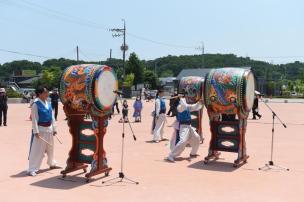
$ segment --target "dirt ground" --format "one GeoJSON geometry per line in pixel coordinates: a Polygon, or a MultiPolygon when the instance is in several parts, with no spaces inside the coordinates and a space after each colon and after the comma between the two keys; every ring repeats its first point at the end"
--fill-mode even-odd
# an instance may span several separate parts
{"type": "MultiPolygon", "coordinates": [[[[287,125],[287,129],[283,128],[276,120],[275,132],[274,162],[279,165],[289,167],[291,171],[259,171],[258,168],[264,165],[270,158],[271,128],[271,114],[265,106],[261,104],[260,110],[263,116],[261,120],[249,120],[246,134],[247,144],[247,151],[250,156],[248,163],[236,169],[231,166],[237,154],[223,152],[219,161],[204,165],[202,160],[207,154],[210,132],[207,114],[204,109],[203,130],[206,142],[200,146],[199,152],[200,156],[195,159],[188,159],[189,147],[185,150],[181,157],[174,163],[169,163],[164,160],[169,151],[166,141],[156,144],[150,142],[151,138],[150,132],[152,119],[151,114],[153,103],[145,103],[144,107],[142,123],[131,123],[137,137],[136,143],[133,139],[128,125],[126,125],[126,141],[124,171],[128,178],[140,181],[138,185],[124,183],[118,184],[102,184],[102,180],[116,177],[120,169],[121,143],[122,124],[118,122],[120,115],[116,115],[110,122],[105,139],[105,144],[109,165],[113,168],[109,177],[101,179],[104,175],[97,176],[89,183],[85,183],[84,175],[79,171],[70,174],[64,181],[60,174],[61,169],[49,170],[44,159],[41,173],[35,177],[28,177],[25,171],[28,165],[27,158],[29,147],[31,123],[28,119],[30,110],[27,104],[10,104],[8,114],[8,127],[0,127],[0,160],[1,164],[0,185],[1,202],[19,201],[26,202],[83,201],[128,201],[132,202],[179,201],[234,201],[251,202],[264,201],[281,202],[303,201],[304,183],[304,104],[296,103],[269,103],[287,125]]],[[[64,168],[71,144],[71,139],[61,105],[57,124],[59,136],[63,143],[61,146],[55,139],[55,155],[60,167],[64,168]]],[[[169,117],[165,130],[166,138],[170,138],[173,130],[170,126],[174,119],[169,117]]],[[[129,113],[130,119],[133,112],[132,108],[129,113]]],[[[130,100],[129,106],[134,102],[130,100]]]]}

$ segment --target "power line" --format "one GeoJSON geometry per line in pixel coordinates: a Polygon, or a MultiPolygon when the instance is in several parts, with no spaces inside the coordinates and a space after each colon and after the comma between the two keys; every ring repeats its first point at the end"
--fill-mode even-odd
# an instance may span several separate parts
{"type": "MultiPolygon", "coordinates": [[[[66,21],[71,23],[75,23],[81,25],[93,28],[100,29],[107,31],[109,30],[107,26],[99,24],[87,19],[81,18],[77,16],[68,15],[68,14],[52,9],[42,6],[38,4],[34,3],[24,0],[20,1],[26,5],[21,5],[15,4],[14,6],[18,7],[22,7],[28,9],[33,10],[37,12],[37,10],[40,14],[45,15],[66,21]],[[42,12],[38,10],[37,9],[43,10],[47,12],[49,13],[42,12]]],[[[128,32],[127,35],[140,40],[145,41],[156,44],[168,47],[180,48],[189,49],[195,49],[195,47],[193,46],[187,46],[157,41],[131,33],[128,32]]],[[[13,2],[8,2],[11,3],[13,2]]]]}
{"type": "Polygon", "coordinates": [[[41,58],[47,59],[51,59],[51,57],[44,56],[28,53],[16,51],[13,51],[4,49],[0,49],[0,51],[5,52],[16,54],[20,55],[31,56],[41,58]]]}
{"type": "MultiPolygon", "coordinates": [[[[67,22],[76,24],[92,28],[99,29],[108,30],[108,29],[91,21],[85,20],[76,16],[71,16],[58,11],[41,6],[40,5],[25,1],[14,2],[10,1],[11,2],[5,2],[7,6],[16,7],[20,9],[27,9],[31,11],[33,11],[40,14],[40,15],[47,16],[51,18],[55,18],[58,20],[66,21],[67,22]]],[[[0,2],[0,3],[4,3],[2,2],[0,2]]]]}
{"type": "Polygon", "coordinates": [[[191,49],[195,49],[195,47],[193,46],[186,46],[173,44],[161,42],[150,39],[136,35],[129,32],[127,32],[128,36],[130,36],[137,39],[149,42],[156,44],[165,46],[170,47],[180,48],[191,49]]]}
{"type": "MultiPolygon", "coordinates": [[[[75,16],[69,15],[63,12],[45,7],[35,3],[24,0],[19,1],[18,3],[16,2],[6,0],[2,0],[0,3],[15,7],[22,9],[24,8],[33,11],[37,12],[42,15],[45,15],[49,17],[54,17],[59,20],[62,20],[67,22],[72,23],[97,29],[101,29],[105,31],[109,30],[107,26],[99,24],[87,19],[81,18],[77,16],[75,16]],[[21,2],[24,4],[17,4],[21,2]]],[[[151,39],[144,37],[128,32],[126,32],[127,35],[133,38],[144,41],[163,46],[176,48],[191,49],[195,49],[198,47],[192,46],[187,46],[162,42],[151,39]]],[[[297,58],[304,58],[304,56],[253,56],[249,58],[272,59],[297,58]]]]}

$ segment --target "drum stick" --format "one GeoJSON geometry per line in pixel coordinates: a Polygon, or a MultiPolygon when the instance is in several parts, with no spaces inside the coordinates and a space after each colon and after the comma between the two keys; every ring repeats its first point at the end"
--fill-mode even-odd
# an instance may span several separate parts
{"type": "Polygon", "coordinates": [[[51,144],[43,138],[42,137],[38,135],[38,138],[50,146],[54,147],[53,146],[52,144],[51,144]]]}
{"type": "Polygon", "coordinates": [[[184,96],[182,95],[178,95],[176,96],[170,97],[169,100],[171,99],[180,98],[184,96]]]}
{"type": "Polygon", "coordinates": [[[56,134],[55,136],[56,138],[61,145],[62,143],[56,134]]]}

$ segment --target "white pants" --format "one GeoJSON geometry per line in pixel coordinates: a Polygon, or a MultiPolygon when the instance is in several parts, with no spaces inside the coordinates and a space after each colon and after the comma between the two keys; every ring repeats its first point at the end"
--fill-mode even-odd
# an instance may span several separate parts
{"type": "Polygon", "coordinates": [[[180,138],[178,143],[174,146],[176,139],[176,133],[174,133],[172,138],[171,141],[171,153],[168,155],[174,158],[180,155],[184,150],[187,144],[189,143],[192,148],[190,155],[196,155],[198,151],[200,143],[200,137],[193,127],[192,127],[189,125],[180,125],[179,130],[179,136],[180,138]]]}
{"type": "Polygon", "coordinates": [[[28,172],[37,172],[40,168],[43,158],[45,153],[47,153],[48,158],[46,163],[50,166],[55,166],[56,162],[54,158],[54,147],[53,149],[54,143],[53,136],[53,132],[51,129],[50,131],[46,131],[42,132],[39,133],[41,137],[53,146],[51,146],[46,143],[40,139],[36,137],[34,137],[29,157],[29,165],[28,172]]]}
{"type": "Polygon", "coordinates": [[[158,119],[155,120],[155,127],[153,131],[153,139],[154,141],[158,141],[162,139],[163,139],[164,128],[166,120],[166,115],[164,114],[160,114],[158,118],[158,119]]]}

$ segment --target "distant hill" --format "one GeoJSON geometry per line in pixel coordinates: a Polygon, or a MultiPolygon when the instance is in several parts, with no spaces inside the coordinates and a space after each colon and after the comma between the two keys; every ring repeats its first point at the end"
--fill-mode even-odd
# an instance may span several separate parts
{"type": "MultiPolygon", "coordinates": [[[[251,66],[256,78],[261,78],[268,82],[274,82],[280,86],[289,82],[304,83],[304,63],[296,61],[292,63],[284,64],[272,64],[263,61],[253,60],[248,57],[238,57],[233,54],[204,54],[204,68],[227,67],[251,66]]],[[[202,55],[191,55],[173,56],[169,55],[169,56],[158,58],[153,60],[141,61],[147,70],[155,71],[159,77],[176,76],[182,69],[189,68],[202,68],[202,55]]],[[[69,66],[78,63],[74,60],[61,58],[59,59],[52,59],[44,61],[42,64],[25,60],[6,63],[0,65],[0,77],[5,78],[9,77],[14,71],[24,69],[33,69],[40,73],[44,68],[55,67],[60,67],[62,70],[69,66]]],[[[113,67],[120,78],[122,71],[122,59],[109,59],[105,61],[79,61],[79,63],[91,63],[106,64],[113,67]]]]}
{"type": "MultiPolygon", "coordinates": [[[[227,67],[231,67],[250,66],[254,72],[256,77],[262,77],[268,80],[278,80],[285,79],[289,80],[304,79],[304,63],[298,62],[297,61],[293,63],[276,65],[268,63],[263,61],[253,60],[248,57],[238,57],[233,54],[204,54],[204,68],[227,67]]],[[[152,70],[156,69],[157,74],[160,76],[177,76],[179,72],[183,69],[188,68],[202,68],[202,55],[195,55],[173,56],[169,55],[169,56],[158,58],[154,60],[145,61],[146,65],[148,69],[152,70]]]]}

